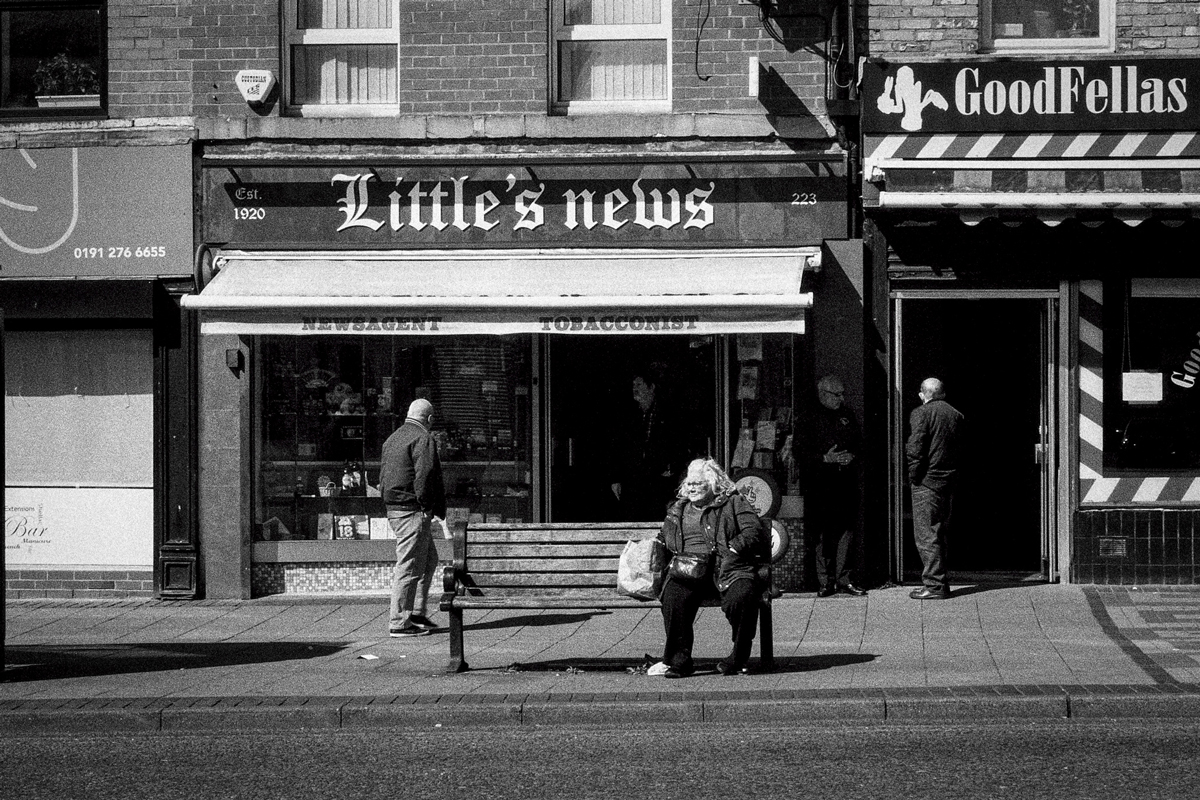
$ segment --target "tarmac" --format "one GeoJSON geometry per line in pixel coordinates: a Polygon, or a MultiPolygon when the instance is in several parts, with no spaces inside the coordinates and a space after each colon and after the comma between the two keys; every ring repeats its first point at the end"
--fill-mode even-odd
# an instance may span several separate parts
{"type": "Polygon", "coordinates": [[[412,639],[387,637],[387,597],[376,595],[325,597],[283,595],[247,601],[7,600],[4,682],[0,683],[0,735],[126,732],[164,734],[232,731],[661,723],[830,725],[1138,718],[1200,721],[1200,587],[1115,587],[1024,583],[963,585],[946,601],[912,601],[908,586],[873,589],[866,598],[788,593],[774,602],[776,670],[726,677],[712,669],[730,647],[728,626],[718,608],[703,608],[696,625],[697,674],[679,681],[647,676],[645,668],[662,654],[662,624],[659,609],[466,611],[465,641],[468,672],[447,673],[448,638],[444,632],[412,639]]]}

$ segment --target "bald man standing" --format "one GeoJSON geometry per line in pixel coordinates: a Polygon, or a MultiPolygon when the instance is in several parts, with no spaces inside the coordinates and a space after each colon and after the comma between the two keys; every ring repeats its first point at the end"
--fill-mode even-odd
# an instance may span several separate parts
{"type": "Polygon", "coordinates": [[[950,591],[946,562],[947,542],[960,459],[961,435],[964,416],[946,401],[943,383],[937,377],[929,377],[922,382],[919,393],[922,404],[910,414],[910,435],[906,444],[907,475],[911,487],[914,540],[923,563],[922,587],[910,593],[911,598],[921,600],[949,599],[950,591]]]}
{"type": "Polygon", "coordinates": [[[432,519],[446,517],[446,500],[438,450],[429,430],[434,406],[426,399],[417,399],[410,404],[405,421],[384,443],[381,460],[380,487],[389,523],[396,540],[396,557],[390,606],[389,636],[399,638],[427,635],[439,627],[426,616],[429,591],[437,565],[437,555],[431,531],[432,519]]]}

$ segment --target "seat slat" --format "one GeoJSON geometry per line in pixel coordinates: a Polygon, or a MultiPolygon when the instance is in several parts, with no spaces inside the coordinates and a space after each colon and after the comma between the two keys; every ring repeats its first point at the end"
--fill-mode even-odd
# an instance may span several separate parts
{"type": "Polygon", "coordinates": [[[555,558],[579,558],[598,557],[619,558],[625,546],[625,541],[608,543],[536,544],[484,544],[468,542],[467,553],[469,559],[503,558],[526,559],[555,558]]]}
{"type": "Polygon", "coordinates": [[[478,543],[512,543],[549,544],[560,543],[564,544],[577,543],[618,543],[622,545],[629,540],[640,540],[657,535],[660,525],[652,528],[638,529],[584,529],[580,528],[547,530],[532,528],[479,530],[475,528],[470,529],[467,538],[468,546],[478,543]]]}
{"type": "Polygon", "coordinates": [[[506,572],[488,573],[471,572],[469,586],[484,589],[499,587],[529,587],[552,588],[560,587],[567,589],[578,587],[609,587],[615,590],[616,584],[615,574],[599,572],[575,573],[506,572]]]}

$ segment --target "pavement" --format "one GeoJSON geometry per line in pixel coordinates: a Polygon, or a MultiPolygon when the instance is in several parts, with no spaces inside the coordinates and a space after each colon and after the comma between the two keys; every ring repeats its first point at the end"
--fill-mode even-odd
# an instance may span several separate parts
{"type": "Polygon", "coordinates": [[[914,601],[900,585],[872,590],[866,598],[788,594],[774,602],[776,670],[733,677],[720,676],[711,668],[729,649],[728,626],[718,608],[703,608],[696,624],[697,675],[679,681],[647,676],[644,669],[661,654],[662,626],[658,609],[466,611],[466,673],[447,673],[448,643],[445,633],[405,640],[387,638],[387,597],[376,595],[326,597],[278,596],[247,601],[9,600],[6,604],[6,667],[0,689],[0,735],[84,732],[183,732],[660,722],[818,724],[1129,718],[1200,721],[1200,587],[1106,587],[1024,584],[964,585],[947,601],[914,601]]]}

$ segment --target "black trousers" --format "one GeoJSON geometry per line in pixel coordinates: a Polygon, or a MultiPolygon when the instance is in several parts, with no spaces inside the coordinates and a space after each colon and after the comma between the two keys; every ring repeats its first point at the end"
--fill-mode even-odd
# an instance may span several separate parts
{"type": "MultiPolygon", "coordinates": [[[[668,577],[660,597],[665,634],[663,662],[686,674],[694,670],[692,654],[694,639],[694,623],[701,605],[707,601],[717,598],[718,592],[711,582],[706,581],[696,584],[668,577]]],[[[725,592],[720,593],[721,607],[730,625],[733,648],[730,658],[738,668],[745,665],[749,660],[757,627],[762,588],[753,579],[736,580],[725,592]]]]}

